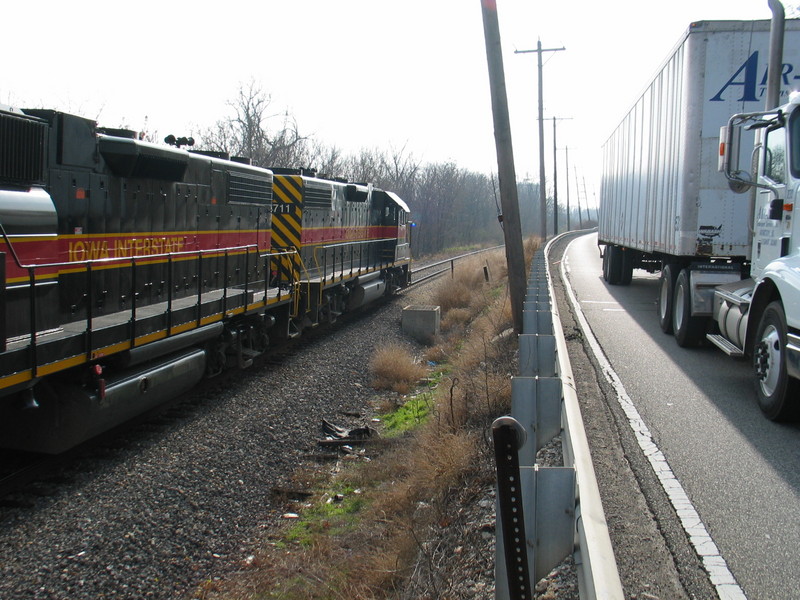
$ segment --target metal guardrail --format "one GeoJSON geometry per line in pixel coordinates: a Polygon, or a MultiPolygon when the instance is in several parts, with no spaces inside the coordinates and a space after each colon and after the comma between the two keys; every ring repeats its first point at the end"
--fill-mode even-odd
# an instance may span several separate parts
{"type": "Polygon", "coordinates": [[[624,598],[592,463],[558,310],[551,302],[552,290],[547,255],[556,238],[534,256],[523,311],[523,332],[519,337],[520,375],[512,378],[512,416],[499,418],[493,426],[498,464],[496,579],[496,600],[532,598],[531,587],[572,553],[577,571],[581,600],[607,599],[615,600],[624,598]],[[561,434],[564,462],[564,467],[544,467],[536,464],[536,452],[561,434]]]}

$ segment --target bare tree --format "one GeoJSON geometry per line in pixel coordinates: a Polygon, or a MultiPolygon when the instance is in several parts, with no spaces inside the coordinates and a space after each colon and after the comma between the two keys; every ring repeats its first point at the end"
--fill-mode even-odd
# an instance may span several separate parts
{"type": "Polygon", "coordinates": [[[454,162],[422,164],[404,146],[387,152],[376,148],[363,148],[357,153],[345,155],[335,145],[327,145],[300,134],[296,121],[286,112],[271,113],[271,97],[253,82],[239,88],[235,99],[230,104],[233,116],[219,121],[199,136],[205,149],[250,157],[254,164],[265,167],[306,167],[315,169],[320,175],[341,177],[353,181],[369,183],[398,194],[411,208],[412,218],[419,226],[412,240],[415,255],[439,252],[447,248],[499,241],[503,235],[497,223],[497,212],[491,182],[485,175],[461,169],[454,162]]]}
{"type": "Polygon", "coordinates": [[[317,172],[322,175],[334,177],[346,177],[347,159],[338,147],[323,144],[312,139],[307,146],[307,156],[300,163],[308,166],[317,172]]]}
{"type": "MultiPolygon", "coordinates": [[[[372,149],[362,148],[359,153],[351,155],[346,159],[343,175],[353,181],[374,183],[384,188],[387,179],[385,169],[386,160],[383,152],[376,149],[372,149]]],[[[392,189],[390,186],[385,189],[392,189]]]]}
{"type": "Polygon", "coordinates": [[[296,121],[288,112],[270,114],[271,96],[265,93],[259,85],[252,81],[247,85],[239,88],[236,99],[228,103],[233,111],[233,116],[218,121],[215,125],[201,133],[201,141],[205,149],[251,158],[254,164],[265,167],[272,166],[296,166],[309,157],[308,138],[300,134],[296,121]],[[277,125],[272,124],[278,119],[277,125]]]}

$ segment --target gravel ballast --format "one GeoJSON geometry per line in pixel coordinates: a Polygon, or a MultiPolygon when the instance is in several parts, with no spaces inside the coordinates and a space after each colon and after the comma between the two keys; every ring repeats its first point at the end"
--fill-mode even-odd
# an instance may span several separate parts
{"type": "Polygon", "coordinates": [[[73,461],[46,485],[39,483],[13,501],[0,506],[0,599],[152,598],[157,599],[192,597],[192,592],[247,565],[269,529],[280,521],[286,504],[272,491],[290,486],[292,474],[316,453],[322,417],[347,427],[369,422],[366,412],[375,393],[370,387],[368,362],[375,349],[392,341],[412,345],[400,332],[400,311],[409,298],[398,298],[306,344],[302,350],[277,364],[248,369],[221,381],[207,380],[190,394],[190,400],[73,461]]]}

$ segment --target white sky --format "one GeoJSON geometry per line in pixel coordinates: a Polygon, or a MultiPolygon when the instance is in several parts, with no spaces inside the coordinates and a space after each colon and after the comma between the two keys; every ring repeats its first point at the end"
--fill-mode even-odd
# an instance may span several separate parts
{"type": "MultiPolygon", "coordinates": [[[[3,4],[0,43],[0,104],[60,109],[100,120],[100,125],[157,131],[160,136],[192,134],[229,114],[228,104],[242,84],[254,81],[271,94],[275,113],[290,111],[303,132],[349,152],[362,148],[405,149],[424,162],[453,161],[463,167],[487,173],[497,171],[480,0],[231,0],[226,3],[173,0],[124,2],[79,0],[63,1],[30,0],[3,4]]],[[[564,147],[569,147],[570,187],[575,185],[575,167],[593,197],[602,144],[693,20],[771,18],[767,0],[572,0],[497,0],[518,179],[538,179],[537,79],[535,54],[514,54],[514,50],[535,49],[539,37],[544,48],[566,47],[565,51],[544,53],[544,96],[546,176],[550,188],[552,173],[552,117],[570,119],[558,122],[559,197],[563,194],[564,147]]]]}

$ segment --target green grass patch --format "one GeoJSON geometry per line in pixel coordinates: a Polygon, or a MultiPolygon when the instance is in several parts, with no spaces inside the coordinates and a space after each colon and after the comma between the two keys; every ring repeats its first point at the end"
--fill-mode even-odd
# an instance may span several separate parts
{"type": "Polygon", "coordinates": [[[433,401],[432,395],[428,392],[424,392],[408,400],[394,411],[380,417],[384,427],[384,434],[388,437],[400,435],[419,426],[426,420],[430,413],[432,407],[433,401]]]}
{"type": "Polygon", "coordinates": [[[366,500],[359,491],[349,486],[344,486],[338,491],[332,492],[316,505],[304,511],[298,520],[289,530],[286,535],[286,540],[310,547],[317,535],[338,535],[356,526],[359,514],[366,504],[366,500]]]}

